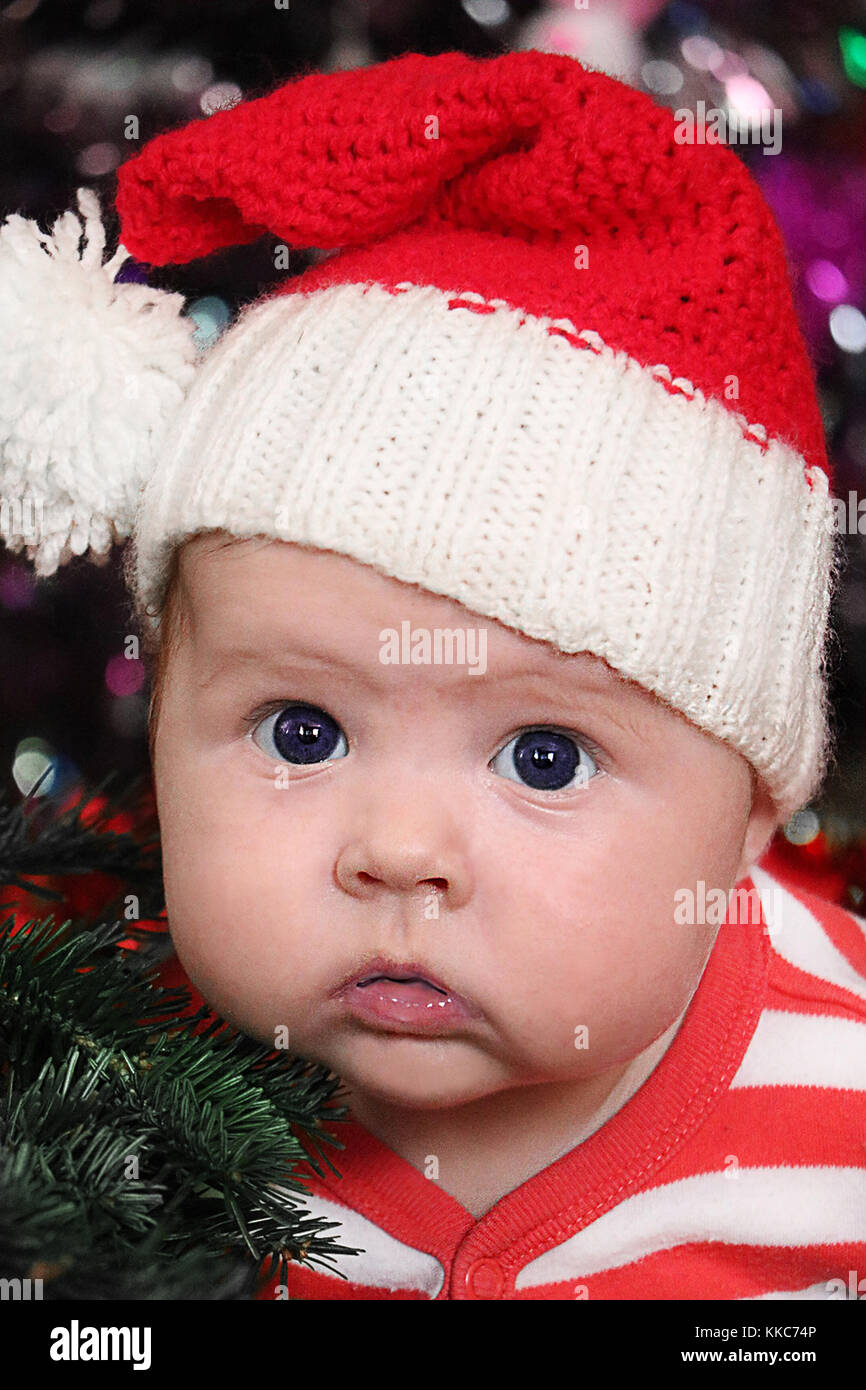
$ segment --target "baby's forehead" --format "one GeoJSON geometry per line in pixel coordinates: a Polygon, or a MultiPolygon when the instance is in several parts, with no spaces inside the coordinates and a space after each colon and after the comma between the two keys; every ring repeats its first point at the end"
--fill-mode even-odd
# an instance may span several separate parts
{"type": "Polygon", "coordinates": [[[397,579],[347,555],[265,537],[235,538],[219,532],[195,536],[179,549],[179,573],[193,619],[189,627],[201,660],[250,662],[297,657],[320,665],[373,670],[382,662],[381,649],[386,640],[400,650],[411,671],[402,673],[408,684],[414,674],[424,680],[424,660],[447,660],[442,651],[477,653],[483,643],[488,688],[533,677],[556,688],[641,703],[661,705],[657,698],[598,654],[587,650],[565,651],[550,640],[534,637],[422,586],[397,579]],[[412,649],[429,653],[411,660],[412,649]]]}

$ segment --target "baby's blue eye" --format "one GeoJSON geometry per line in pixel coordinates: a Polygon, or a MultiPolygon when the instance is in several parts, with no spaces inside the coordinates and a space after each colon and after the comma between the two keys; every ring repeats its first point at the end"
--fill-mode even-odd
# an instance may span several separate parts
{"type": "Polygon", "coordinates": [[[327,713],[315,706],[300,703],[289,705],[269,716],[253,731],[253,739],[269,756],[299,765],[315,764],[331,758],[347,756],[348,748],[347,741],[339,725],[327,713]]]}
{"type": "MultiPolygon", "coordinates": [[[[510,741],[491,762],[491,769],[511,780],[521,781],[533,789],[553,791],[584,785],[597,769],[593,757],[569,735],[550,729],[538,728],[523,732],[510,741]]],[[[347,740],[339,724],[321,708],[305,703],[292,703],[264,718],[253,730],[252,739],[269,757],[296,765],[312,765],[347,756],[347,740]]]]}
{"type": "Polygon", "coordinates": [[[592,775],[583,758],[597,771],[593,758],[568,735],[551,730],[540,728],[527,731],[515,737],[496,756],[490,765],[493,770],[511,780],[520,781],[536,790],[557,790],[585,785],[592,775]]]}

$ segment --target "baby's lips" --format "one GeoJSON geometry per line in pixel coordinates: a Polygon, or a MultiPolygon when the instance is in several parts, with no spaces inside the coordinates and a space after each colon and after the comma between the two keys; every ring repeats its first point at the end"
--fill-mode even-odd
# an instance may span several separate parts
{"type": "Polygon", "coordinates": [[[462,994],[452,988],[443,978],[432,971],[422,961],[400,962],[382,955],[367,960],[343,979],[330,994],[331,999],[346,994],[350,988],[370,983],[374,979],[380,978],[400,981],[419,980],[431,986],[453,1001],[468,1017],[481,1018],[482,1012],[470,996],[462,994]]]}

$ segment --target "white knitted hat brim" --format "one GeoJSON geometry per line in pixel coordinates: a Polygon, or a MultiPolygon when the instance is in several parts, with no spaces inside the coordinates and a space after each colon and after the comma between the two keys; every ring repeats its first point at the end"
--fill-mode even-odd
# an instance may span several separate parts
{"type": "Polygon", "coordinates": [[[314,292],[282,294],[248,309],[202,365],[141,500],[134,533],[134,589],[143,617],[157,630],[171,554],[177,544],[200,530],[222,529],[237,537],[260,535],[344,554],[568,652],[592,652],[744,755],[766,782],[782,821],[811,798],[825,774],[828,743],[823,644],[835,571],[833,509],[826,474],[784,443],[660,367],[645,367],[580,325],[536,317],[480,297],[426,287],[343,284],[314,292]]]}

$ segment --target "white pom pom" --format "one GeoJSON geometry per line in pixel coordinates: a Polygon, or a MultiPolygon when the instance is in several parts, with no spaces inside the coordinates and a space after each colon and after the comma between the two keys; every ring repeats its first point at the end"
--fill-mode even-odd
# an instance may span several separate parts
{"type": "Polygon", "coordinates": [[[131,534],[138,495],[152,471],[167,430],[195,376],[199,355],[193,339],[195,322],[181,316],[184,297],[135,283],[114,284],[114,276],[129,254],[123,246],[103,265],[105,238],[97,195],[90,189],[77,190],[82,223],[71,210],[62,215],[47,236],[36,223],[12,214],[0,228],[0,538],[12,551],[26,551],[39,575],[49,575],[74,554],[107,555],[112,544],[131,534]]]}

